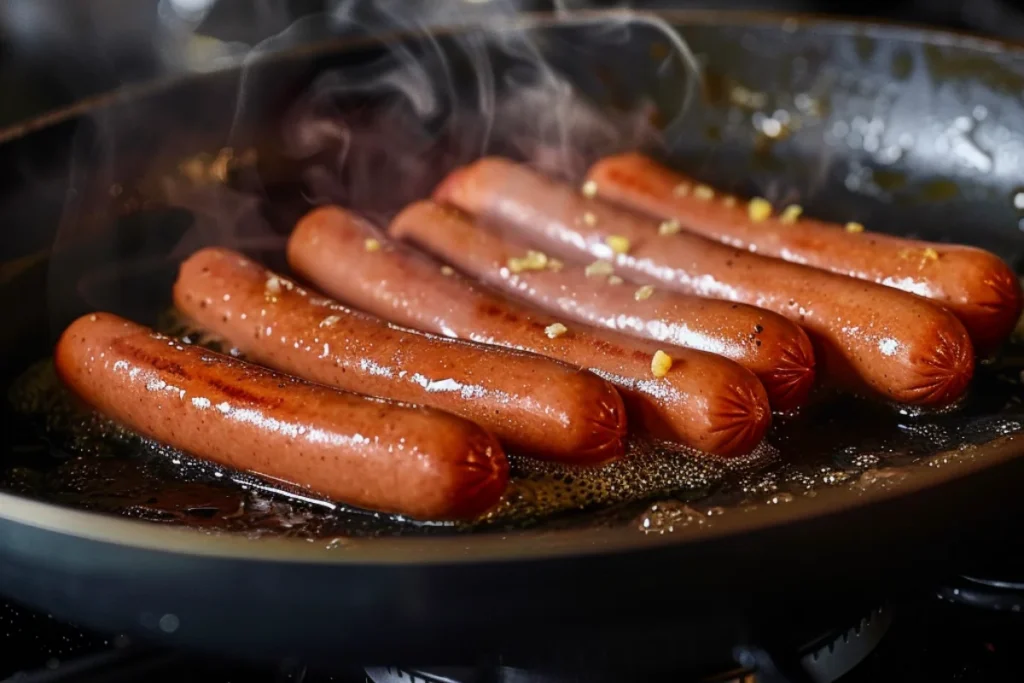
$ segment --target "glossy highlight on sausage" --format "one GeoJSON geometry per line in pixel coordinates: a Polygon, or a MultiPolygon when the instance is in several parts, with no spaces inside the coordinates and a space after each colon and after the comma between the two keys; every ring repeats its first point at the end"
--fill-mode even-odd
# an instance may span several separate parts
{"type": "Polygon", "coordinates": [[[763,382],[774,410],[793,410],[805,402],[814,382],[814,358],[810,340],[799,326],[778,314],[743,304],[683,295],[660,287],[638,287],[598,272],[591,272],[577,264],[565,264],[475,224],[462,212],[424,200],[409,206],[391,223],[391,235],[411,242],[476,279],[556,315],[580,322],[684,348],[690,348],[725,356],[751,370],[763,382]]]}
{"type": "Polygon", "coordinates": [[[754,220],[748,202],[713,193],[709,188],[694,193],[698,183],[638,153],[629,153],[600,160],[589,171],[587,188],[602,198],[657,217],[678,221],[685,229],[729,245],[893,287],[934,300],[951,310],[964,324],[979,354],[991,352],[1006,340],[1019,318],[1024,300],[1018,278],[1006,263],[988,251],[973,247],[913,240],[867,231],[855,223],[849,228],[809,218],[778,213],[754,220]]]}
{"type": "Polygon", "coordinates": [[[974,368],[974,350],[964,326],[950,312],[922,298],[889,287],[759,255],[686,233],[662,234],[658,222],[614,206],[503,158],[486,158],[453,173],[437,188],[436,196],[487,223],[509,231],[554,256],[571,260],[607,259],[621,276],[642,283],[660,283],[683,293],[744,303],[774,311],[802,325],[814,341],[819,375],[840,387],[897,402],[931,407],[944,406],[956,401],[966,390],[974,368]]]}
{"type": "Polygon", "coordinates": [[[228,467],[291,483],[339,502],[424,519],[459,519],[475,517],[497,504],[508,483],[508,465],[498,441],[488,432],[464,419],[437,410],[398,404],[336,391],[171,339],[111,314],[97,313],[80,317],[65,330],[56,347],[55,362],[59,376],[73,392],[97,410],[142,435],[228,467]]]}
{"type": "MultiPolygon", "coordinates": [[[[182,264],[174,290],[175,305],[202,327],[222,337],[253,360],[309,380],[350,391],[442,409],[467,418],[496,434],[504,443],[538,457],[580,464],[593,464],[613,459],[623,454],[627,415],[620,396],[610,383],[589,372],[536,355],[433,336],[402,329],[309,292],[235,252],[217,247],[199,251],[182,264]]],[[[357,251],[368,254],[362,244],[357,251]]]]}
{"type": "Polygon", "coordinates": [[[287,245],[290,266],[305,279],[339,299],[398,324],[448,336],[533,352],[588,368],[617,385],[630,413],[631,424],[659,437],[672,439],[710,453],[727,457],[748,453],[760,442],[771,421],[765,390],[752,373],[727,359],[684,348],[674,355],[675,363],[664,378],[652,376],[651,361],[659,345],[570,324],[561,334],[551,329],[559,320],[517,305],[458,275],[450,268],[397,243],[382,240],[380,248],[368,253],[360,247],[368,235],[379,235],[372,225],[338,206],[315,209],[299,221],[287,245]]]}

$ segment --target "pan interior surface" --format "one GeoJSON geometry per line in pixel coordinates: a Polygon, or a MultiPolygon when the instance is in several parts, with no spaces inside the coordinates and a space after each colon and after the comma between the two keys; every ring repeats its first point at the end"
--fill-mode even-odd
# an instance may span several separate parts
{"type": "MultiPolygon", "coordinates": [[[[519,481],[510,503],[477,526],[422,524],[335,506],[144,443],[80,411],[58,389],[45,357],[62,328],[77,315],[98,308],[174,331],[169,292],[179,262],[202,245],[231,245],[283,271],[282,245],[294,220],[315,203],[342,202],[381,222],[431,189],[447,171],[489,152],[523,158],[573,182],[600,155],[639,147],[724,190],[803,205],[807,214],[922,239],[962,242],[993,250],[1019,270],[1024,252],[1024,136],[1024,52],[1002,45],[909,29],[736,15],[667,13],[656,21],[603,17],[569,25],[541,18],[486,33],[478,29],[398,37],[389,42],[327,43],[255,61],[247,67],[148,87],[133,95],[108,98],[0,146],[5,191],[0,206],[6,224],[26,226],[0,240],[0,300],[11,324],[2,331],[2,371],[9,397],[0,478],[4,515],[24,498],[169,526],[273,540],[267,553],[307,557],[346,546],[388,558],[392,542],[445,558],[457,548],[474,547],[484,556],[565,553],[700,541],[835,513],[962,481],[969,490],[972,475],[1016,462],[1024,420],[1019,394],[1024,348],[1014,342],[984,364],[965,403],[947,414],[919,414],[845,398],[831,398],[793,418],[780,418],[760,455],[732,466],[637,442],[631,463],[588,474],[518,462],[519,481]],[[699,77],[665,30],[670,24],[686,40],[699,77]],[[275,544],[282,538],[316,542],[275,544]]],[[[921,524],[945,526],[949,515],[921,511],[921,524]]],[[[980,515],[1000,502],[976,490],[986,500],[973,511],[980,515]]],[[[39,524],[59,529],[59,515],[39,524]]]]}

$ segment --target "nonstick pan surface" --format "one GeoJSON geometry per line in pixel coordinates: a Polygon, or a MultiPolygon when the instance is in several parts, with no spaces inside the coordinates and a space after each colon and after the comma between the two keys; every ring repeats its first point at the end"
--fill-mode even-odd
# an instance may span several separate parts
{"type": "MultiPolygon", "coordinates": [[[[207,243],[232,244],[279,266],[282,234],[310,202],[344,201],[379,219],[429,190],[447,169],[489,150],[528,157],[572,176],[599,154],[638,145],[725,189],[801,201],[808,213],[901,234],[982,245],[1018,266],[1024,250],[1018,189],[1024,187],[1024,50],[1000,43],[917,29],[768,15],[664,13],[690,45],[703,77],[693,82],[657,24],[645,21],[565,24],[542,16],[502,30],[529,39],[528,49],[494,51],[473,29],[397,38],[386,50],[377,40],[328,41],[223,71],[124,91],[0,133],[0,236],[3,375],[9,387],[49,351],[57,333],[76,315],[98,305],[153,325],[165,309],[176,262],[207,243]],[[595,123],[584,110],[567,129],[538,114],[544,98],[490,110],[487,88],[500,94],[540,52],[557,77],[567,79],[606,117],[595,123]],[[405,85],[400,97],[374,79],[389,59],[447,73],[447,85],[431,92],[405,85]],[[481,54],[515,77],[490,83],[478,76],[481,54]],[[323,122],[345,120],[348,135],[323,122]]],[[[733,644],[787,638],[811,637],[820,616],[863,610],[904,587],[990,556],[991,541],[1012,533],[1024,467],[1017,352],[1012,345],[987,367],[960,416],[906,416],[871,408],[846,456],[891,454],[873,431],[895,430],[920,447],[913,456],[812,485],[811,495],[767,494],[709,516],[698,506],[655,534],[637,524],[634,508],[574,513],[536,524],[456,533],[393,534],[384,520],[361,517],[369,533],[328,539],[225,533],[210,525],[127,519],[40,496],[40,488],[11,486],[11,471],[47,474],[21,439],[31,427],[21,414],[5,411],[7,493],[0,493],[0,593],[97,629],[141,634],[156,641],[252,657],[295,657],[312,662],[436,662],[499,652],[509,657],[595,655],[608,662],[646,648],[678,663],[729,657],[733,644]]],[[[777,435],[782,453],[796,453],[813,470],[817,447],[842,445],[833,415],[777,435]]],[[[46,458],[69,458],[50,442],[46,458]]]]}

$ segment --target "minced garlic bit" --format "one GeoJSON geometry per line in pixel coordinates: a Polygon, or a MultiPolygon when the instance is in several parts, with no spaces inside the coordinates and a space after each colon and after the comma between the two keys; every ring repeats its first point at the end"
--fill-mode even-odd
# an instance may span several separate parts
{"type": "Polygon", "coordinates": [[[585,269],[585,276],[608,276],[613,274],[614,270],[612,265],[609,261],[599,260],[589,265],[585,269]]]}
{"type": "Polygon", "coordinates": [[[803,208],[798,205],[788,205],[783,211],[780,217],[781,222],[786,223],[792,223],[796,222],[803,212],[803,208]]]}
{"type": "Polygon", "coordinates": [[[651,297],[654,292],[654,287],[650,285],[644,285],[637,290],[634,295],[635,300],[640,301],[646,300],[651,297]]]}
{"type": "Polygon", "coordinates": [[[736,197],[732,195],[728,195],[723,200],[723,205],[727,207],[734,207],[737,202],[736,197]]]}
{"type": "Polygon", "coordinates": [[[598,191],[598,187],[596,181],[592,180],[588,180],[582,185],[581,192],[585,197],[592,198],[596,196],[598,191]]]}
{"type": "Polygon", "coordinates": [[[281,292],[281,280],[277,275],[272,275],[266,280],[265,287],[266,291],[271,294],[277,294],[281,292]]]}
{"type": "Polygon", "coordinates": [[[768,219],[772,213],[772,205],[766,200],[759,197],[755,197],[748,202],[748,213],[751,220],[756,221],[762,221],[768,219]]]}
{"type": "Polygon", "coordinates": [[[375,252],[379,250],[382,244],[377,239],[373,238],[367,238],[364,243],[364,247],[367,252],[375,252]]]}
{"type": "Polygon", "coordinates": [[[845,231],[851,233],[862,233],[865,229],[863,225],[857,222],[848,222],[845,226],[845,231]]]}
{"type": "Polygon", "coordinates": [[[664,236],[676,234],[680,232],[681,228],[679,221],[674,219],[670,219],[660,223],[658,230],[659,234],[664,236]]]}
{"type": "Polygon", "coordinates": [[[709,186],[701,184],[696,186],[694,189],[693,194],[696,199],[703,200],[711,200],[714,196],[714,190],[709,186]]]}
{"type": "Polygon", "coordinates": [[[336,315],[332,315],[326,317],[320,321],[319,326],[321,328],[325,328],[330,327],[340,321],[341,317],[336,315]]]}
{"type": "Polygon", "coordinates": [[[612,275],[608,277],[607,283],[611,285],[620,285],[624,282],[622,278],[616,275],[612,275]]]}
{"type": "Polygon", "coordinates": [[[450,276],[454,274],[454,270],[451,266],[445,265],[441,265],[440,272],[445,276],[450,276]]]}
{"type": "Polygon", "coordinates": [[[615,254],[624,254],[628,252],[631,246],[629,239],[625,237],[617,235],[610,235],[605,240],[606,245],[610,247],[615,254]]]}
{"type": "Polygon", "coordinates": [[[547,264],[549,269],[555,272],[558,272],[562,270],[565,264],[560,260],[556,258],[549,258],[547,264]]]}
{"type": "Polygon", "coordinates": [[[652,374],[657,378],[665,377],[672,366],[673,360],[669,355],[660,350],[657,350],[652,358],[651,367],[652,374]]]}
{"type": "Polygon", "coordinates": [[[924,268],[930,261],[936,261],[940,258],[940,254],[932,247],[927,247],[919,252],[913,249],[902,249],[897,253],[903,260],[910,260],[913,258],[918,258],[917,266],[919,270],[924,268]]]}
{"type": "Polygon", "coordinates": [[[563,335],[568,332],[567,327],[561,323],[553,323],[545,328],[545,333],[549,338],[554,339],[563,335]]]}
{"type": "Polygon", "coordinates": [[[582,220],[585,225],[589,227],[594,227],[597,223],[597,219],[596,215],[590,212],[585,212],[583,215],[582,220]]]}
{"type": "Polygon", "coordinates": [[[514,273],[518,273],[529,270],[541,270],[548,266],[548,257],[542,252],[529,250],[525,257],[520,258],[512,257],[508,259],[507,265],[510,272],[514,273]]]}
{"type": "Polygon", "coordinates": [[[686,196],[690,194],[691,186],[687,183],[678,183],[673,189],[673,195],[677,197],[682,197],[686,196]]]}

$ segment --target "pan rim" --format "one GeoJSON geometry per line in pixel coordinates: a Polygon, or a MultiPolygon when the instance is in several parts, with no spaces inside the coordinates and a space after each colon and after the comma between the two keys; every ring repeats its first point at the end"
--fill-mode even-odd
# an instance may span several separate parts
{"type": "Polygon", "coordinates": [[[440,536],[397,536],[335,539],[324,538],[312,543],[303,538],[265,537],[254,539],[243,534],[226,532],[204,533],[202,529],[170,526],[66,507],[0,491],[0,520],[39,530],[134,549],[221,559],[316,564],[412,566],[550,560],[562,558],[645,551],[715,542],[778,528],[850,513],[945,485],[955,484],[977,472],[990,471],[1024,456],[1024,434],[1011,434],[974,448],[968,457],[955,457],[938,468],[926,461],[898,468],[907,475],[898,485],[865,487],[858,491],[846,486],[818,490],[814,498],[798,498],[786,504],[757,506],[758,515],[745,515],[741,511],[717,516],[711,524],[680,529],[667,534],[645,534],[633,526],[599,529],[482,531],[440,536]]]}
{"type": "MultiPolygon", "coordinates": [[[[809,26],[841,34],[870,34],[876,32],[901,40],[980,50],[991,53],[1014,53],[1024,57],[1024,42],[982,36],[966,31],[932,28],[911,23],[874,18],[868,19],[826,15],[807,12],[778,12],[759,10],[667,9],[636,11],[612,10],[574,12],[573,17],[584,19],[617,16],[650,16],[703,25],[730,23],[740,26],[774,25],[780,27],[792,26],[794,30],[809,26]]],[[[177,74],[128,85],[85,98],[61,108],[0,128],[0,145],[17,140],[32,132],[59,124],[96,110],[161,92],[191,81],[240,70],[265,61],[284,61],[333,51],[343,47],[353,49],[369,46],[381,41],[408,36],[408,32],[397,31],[366,38],[328,38],[293,47],[284,52],[271,52],[259,55],[254,59],[243,58],[209,71],[177,74]]],[[[502,31],[558,25],[563,20],[553,12],[527,12],[511,20],[498,22],[495,26],[502,31]]],[[[467,23],[434,27],[430,30],[433,35],[449,35],[474,28],[478,24],[467,23]]]]}
{"type": "MultiPolygon", "coordinates": [[[[154,523],[68,508],[0,491],[0,520],[46,531],[129,548],[226,559],[348,565],[369,564],[401,565],[453,564],[542,560],[608,553],[635,552],[714,541],[817,518],[843,514],[878,503],[958,481],[980,471],[991,469],[1024,455],[1024,435],[1010,435],[976,448],[975,457],[961,459],[938,469],[922,462],[902,469],[909,474],[904,485],[869,490],[858,494],[846,487],[822,490],[815,499],[799,499],[787,505],[767,506],[755,516],[725,515],[699,530],[686,529],[663,535],[645,535],[631,526],[612,529],[491,531],[439,537],[390,537],[348,539],[338,548],[331,548],[327,538],[320,543],[277,537],[252,539],[236,534],[212,534],[191,528],[166,526],[158,531],[154,523]]],[[[1024,56],[1024,45],[1001,39],[984,38],[965,32],[934,29],[889,21],[848,19],[801,13],[707,10],[663,10],[631,14],[660,16],[676,23],[770,26],[790,25],[844,34],[876,35],[901,40],[1024,56]]],[[[229,64],[210,72],[182,74],[120,88],[0,129],[0,144],[11,142],[32,133],[101,109],[166,91],[192,81],[238,70],[263,61],[285,61],[302,57],[371,45],[383,37],[361,39],[339,38],[318,41],[282,52],[260,55],[254,61],[229,64]]],[[[558,25],[560,18],[550,13],[537,13],[520,16],[502,28],[515,29],[558,25]]],[[[436,33],[449,34],[474,28],[472,24],[437,28],[436,33]]],[[[579,13],[574,16],[597,18],[617,13],[613,10],[579,13]]]]}

